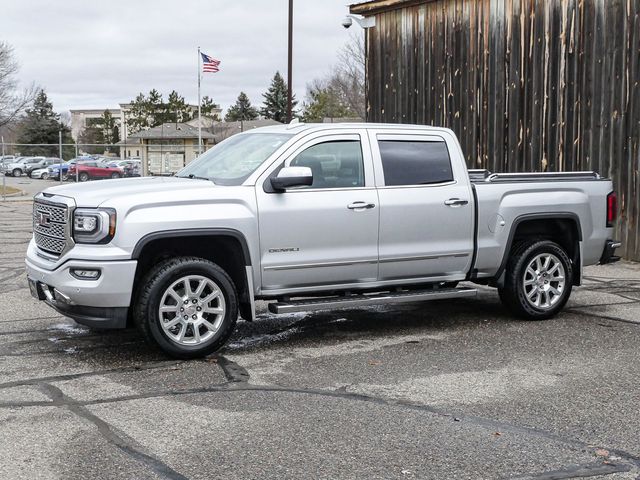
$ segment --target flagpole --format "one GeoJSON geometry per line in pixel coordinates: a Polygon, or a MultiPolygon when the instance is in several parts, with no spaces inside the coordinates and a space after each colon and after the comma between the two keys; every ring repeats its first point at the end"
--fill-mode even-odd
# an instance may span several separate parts
{"type": "Polygon", "coordinates": [[[198,154],[199,156],[202,152],[201,121],[201,57],[200,48],[198,45],[198,154]]]}

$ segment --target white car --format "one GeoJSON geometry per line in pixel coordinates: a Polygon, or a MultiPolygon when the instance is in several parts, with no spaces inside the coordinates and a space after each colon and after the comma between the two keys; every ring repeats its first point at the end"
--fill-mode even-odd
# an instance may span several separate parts
{"type": "Polygon", "coordinates": [[[51,173],[50,175],[49,169],[47,166],[46,168],[42,168],[36,169],[31,171],[30,176],[33,179],[41,179],[45,180],[50,178],[51,173]]]}

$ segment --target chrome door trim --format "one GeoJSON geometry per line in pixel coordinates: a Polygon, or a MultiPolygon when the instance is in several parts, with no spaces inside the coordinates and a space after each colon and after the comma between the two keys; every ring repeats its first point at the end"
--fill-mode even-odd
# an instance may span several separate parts
{"type": "Polygon", "coordinates": [[[414,261],[429,260],[454,257],[455,258],[468,257],[470,253],[462,252],[447,254],[428,255],[422,256],[400,257],[396,257],[381,259],[378,261],[381,263],[404,262],[405,261],[414,261]]]}
{"type": "Polygon", "coordinates": [[[326,267],[330,267],[347,266],[361,264],[369,264],[376,263],[379,261],[376,259],[369,260],[358,260],[339,262],[323,262],[303,264],[281,265],[275,265],[262,268],[265,271],[281,270],[300,269],[313,268],[326,267]]]}

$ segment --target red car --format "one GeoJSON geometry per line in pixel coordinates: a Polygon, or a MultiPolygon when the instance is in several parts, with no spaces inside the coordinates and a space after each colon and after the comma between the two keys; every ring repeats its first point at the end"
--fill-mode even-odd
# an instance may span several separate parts
{"type": "Polygon", "coordinates": [[[113,178],[114,179],[123,177],[123,172],[118,168],[112,168],[97,162],[93,162],[89,161],[78,164],[71,165],[68,172],[70,178],[75,179],[77,175],[78,181],[83,182],[93,179],[113,178]]]}

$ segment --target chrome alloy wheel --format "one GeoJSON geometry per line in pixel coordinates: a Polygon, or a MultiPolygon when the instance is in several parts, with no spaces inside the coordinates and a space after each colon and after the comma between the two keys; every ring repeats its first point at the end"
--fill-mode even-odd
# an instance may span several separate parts
{"type": "Polygon", "coordinates": [[[205,343],[211,339],[220,328],[225,316],[226,309],[224,296],[218,285],[207,277],[196,275],[190,275],[181,278],[169,286],[162,296],[158,312],[162,329],[169,339],[180,345],[196,346],[205,343]]]}
{"type": "Polygon", "coordinates": [[[525,270],[523,281],[523,285],[524,293],[528,303],[535,308],[545,310],[551,309],[561,298],[565,287],[565,270],[563,265],[559,258],[552,254],[548,253],[542,253],[532,259],[525,270]]]}

